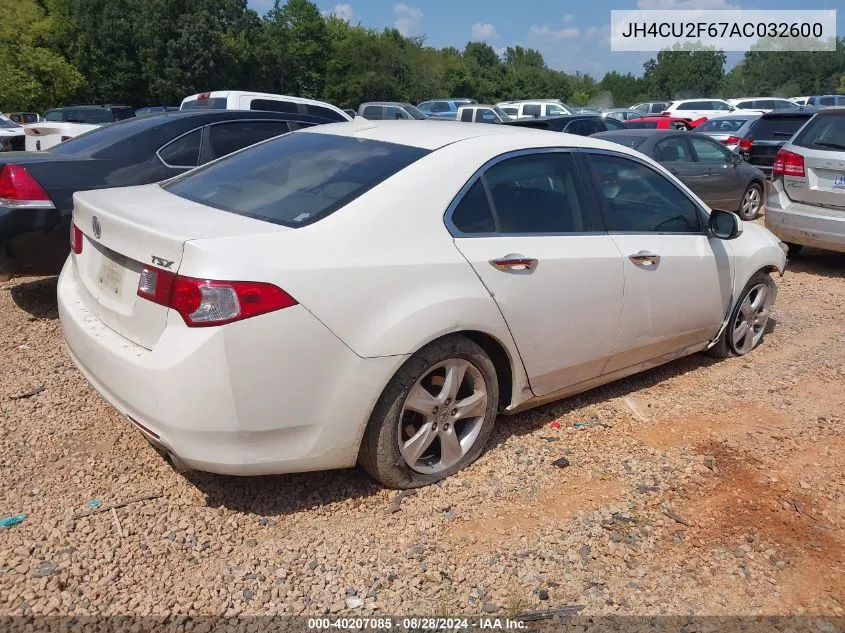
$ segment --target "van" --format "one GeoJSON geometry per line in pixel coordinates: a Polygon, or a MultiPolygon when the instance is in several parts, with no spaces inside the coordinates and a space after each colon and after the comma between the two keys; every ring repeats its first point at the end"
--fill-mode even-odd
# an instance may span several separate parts
{"type": "Polygon", "coordinates": [[[291,113],[297,113],[319,117],[332,121],[341,122],[353,120],[350,116],[339,108],[327,103],[310,99],[276,94],[240,91],[215,91],[196,94],[187,97],[181,102],[180,110],[215,109],[269,111],[291,113]]]}

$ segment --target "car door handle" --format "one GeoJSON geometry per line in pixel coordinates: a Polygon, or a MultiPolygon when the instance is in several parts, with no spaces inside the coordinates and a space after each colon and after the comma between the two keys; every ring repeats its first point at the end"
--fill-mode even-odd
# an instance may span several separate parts
{"type": "Polygon", "coordinates": [[[646,251],[641,251],[635,254],[629,255],[629,258],[634,264],[644,266],[656,266],[660,261],[660,256],[646,251]]]}
{"type": "Polygon", "coordinates": [[[538,266],[538,260],[533,258],[529,258],[516,254],[510,254],[500,258],[495,259],[488,261],[492,266],[498,270],[506,272],[513,271],[533,271],[538,266]]]}

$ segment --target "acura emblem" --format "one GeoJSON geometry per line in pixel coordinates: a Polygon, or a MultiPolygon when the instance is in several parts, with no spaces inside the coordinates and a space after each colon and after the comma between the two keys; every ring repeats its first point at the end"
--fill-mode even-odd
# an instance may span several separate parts
{"type": "Polygon", "coordinates": [[[99,220],[97,216],[92,216],[92,228],[95,238],[99,239],[101,235],[101,225],[99,220]]]}

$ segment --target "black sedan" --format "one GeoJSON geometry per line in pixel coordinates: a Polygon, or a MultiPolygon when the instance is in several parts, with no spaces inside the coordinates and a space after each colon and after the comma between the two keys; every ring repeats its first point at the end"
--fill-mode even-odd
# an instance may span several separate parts
{"type": "Polygon", "coordinates": [[[524,119],[503,122],[503,124],[524,127],[529,127],[558,132],[562,132],[584,136],[589,136],[599,132],[624,130],[628,127],[619,120],[607,117],[603,117],[599,114],[583,114],[579,115],[572,115],[524,119]]]}
{"type": "Polygon", "coordinates": [[[660,163],[683,182],[712,208],[736,211],[743,220],[752,220],[758,216],[763,204],[766,178],[764,173],[707,136],[693,132],[673,130],[636,129],[599,133],[593,137],[615,142],[635,149],[660,163]]]}
{"type": "Polygon", "coordinates": [[[86,190],[147,184],[161,181],[245,147],[290,131],[331,121],[314,116],[276,112],[216,110],[206,111],[171,112],[148,117],[134,118],[105,126],[74,138],[41,152],[0,152],[0,276],[47,275],[58,274],[69,252],[69,234],[74,192],[86,190]]]}

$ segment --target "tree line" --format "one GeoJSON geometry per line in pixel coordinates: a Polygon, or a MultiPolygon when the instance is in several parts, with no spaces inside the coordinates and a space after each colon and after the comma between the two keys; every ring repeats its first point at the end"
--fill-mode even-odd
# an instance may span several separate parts
{"type": "Polygon", "coordinates": [[[0,0],[0,111],[37,110],[74,103],[120,103],[134,106],[177,105],[188,94],[217,89],[244,89],[322,99],[342,107],[356,107],[362,102],[376,100],[416,102],[435,97],[460,96],[487,102],[533,97],[557,98],[572,105],[627,106],[639,101],[692,97],[723,97],[747,95],[794,96],[845,91],[845,38],[838,39],[836,51],[790,52],[751,51],[727,73],[725,55],[719,51],[679,49],[662,51],[644,64],[642,76],[609,72],[600,81],[573,68],[562,72],[548,67],[539,51],[519,46],[508,47],[500,57],[489,44],[469,41],[462,49],[429,47],[422,36],[405,37],[396,29],[373,30],[322,13],[311,0],[280,1],[263,17],[247,7],[247,0],[0,0]]]}

